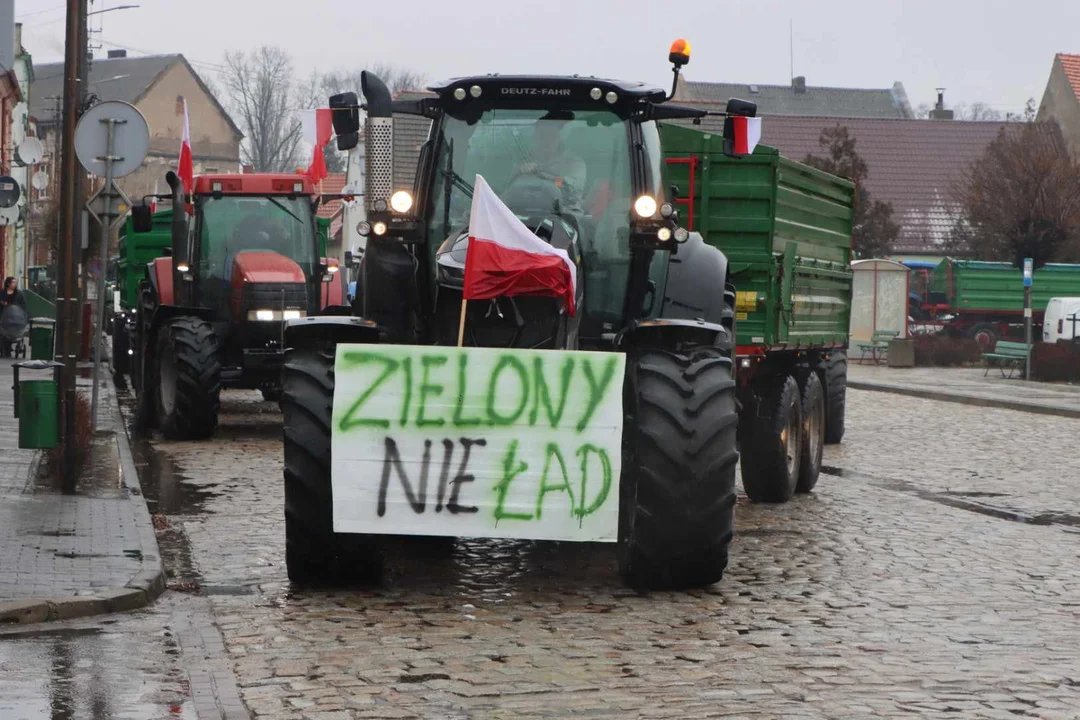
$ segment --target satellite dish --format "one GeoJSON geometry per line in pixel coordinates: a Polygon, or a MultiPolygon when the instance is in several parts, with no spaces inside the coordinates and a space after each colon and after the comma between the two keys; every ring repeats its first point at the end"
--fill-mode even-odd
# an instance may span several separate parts
{"type": "Polygon", "coordinates": [[[35,165],[42,161],[44,154],[44,147],[42,142],[36,137],[27,137],[17,146],[15,160],[20,166],[35,165]]]}
{"type": "Polygon", "coordinates": [[[17,181],[13,178],[9,176],[4,176],[0,178],[0,208],[12,208],[17,204],[21,194],[21,190],[17,181]]]}
{"type": "Polygon", "coordinates": [[[5,207],[0,209],[0,227],[5,227],[16,224],[20,216],[20,210],[16,207],[5,207]]]}
{"type": "Polygon", "coordinates": [[[31,183],[33,187],[39,191],[43,191],[47,189],[49,184],[49,176],[43,171],[38,171],[32,176],[31,183]]]}
{"type": "Polygon", "coordinates": [[[114,123],[112,156],[118,158],[112,164],[112,177],[124,177],[140,167],[149,149],[149,130],[146,120],[139,110],[129,103],[118,101],[104,101],[93,106],[82,115],[76,128],[75,147],[77,157],[86,170],[97,176],[106,176],[104,159],[107,154],[107,139],[106,120],[113,119],[120,122],[114,123]]]}

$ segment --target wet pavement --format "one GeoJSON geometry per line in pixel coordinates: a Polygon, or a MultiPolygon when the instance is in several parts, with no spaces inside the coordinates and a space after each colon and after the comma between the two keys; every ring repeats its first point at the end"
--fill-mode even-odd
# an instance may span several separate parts
{"type": "Polygon", "coordinates": [[[291,588],[285,574],[279,414],[254,393],[227,393],[220,433],[212,443],[147,442],[134,448],[172,587],[153,608],[93,623],[48,625],[56,635],[0,634],[0,717],[238,717],[281,718],[718,717],[865,718],[869,717],[1080,718],[1080,491],[1080,475],[1069,461],[1080,421],[855,390],[850,394],[845,444],[826,448],[826,470],[815,493],[783,506],[751,505],[740,495],[731,565],[723,581],[708,590],[640,596],[620,586],[611,546],[497,541],[415,541],[395,550],[386,583],[378,589],[304,593],[291,588]]]}

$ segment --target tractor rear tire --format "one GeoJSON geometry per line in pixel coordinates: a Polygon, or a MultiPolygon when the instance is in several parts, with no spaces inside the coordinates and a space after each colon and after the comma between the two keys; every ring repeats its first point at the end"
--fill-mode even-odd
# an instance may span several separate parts
{"type": "Polygon", "coordinates": [[[821,471],[823,451],[826,413],[824,391],[818,372],[812,368],[805,368],[799,373],[800,401],[802,412],[802,438],[798,480],[795,489],[797,493],[810,493],[816,485],[821,471]]]}
{"type": "Polygon", "coordinates": [[[969,337],[977,342],[981,352],[992,352],[1000,338],[1001,332],[1000,326],[997,323],[987,322],[975,324],[968,333],[969,337]]]}
{"type": "Polygon", "coordinates": [[[707,586],[720,580],[727,564],[734,523],[737,414],[732,359],[719,348],[703,346],[683,352],[648,350],[633,358],[625,393],[624,463],[620,487],[619,565],[621,574],[635,590],[668,589],[707,586]]]}
{"type": "Polygon", "coordinates": [[[159,329],[155,357],[156,376],[157,426],[166,438],[172,440],[191,440],[207,438],[213,434],[217,424],[220,405],[221,373],[217,339],[212,325],[203,319],[187,316],[173,318],[159,329]]]}
{"type": "Polygon", "coordinates": [[[286,563],[289,580],[301,586],[325,586],[353,584],[368,585],[376,583],[382,578],[383,556],[380,544],[372,536],[334,533],[331,476],[331,431],[334,385],[334,348],[288,350],[283,369],[282,406],[284,417],[284,460],[286,563]]]}
{"type": "Polygon", "coordinates": [[[838,351],[832,353],[824,363],[824,369],[826,392],[825,444],[836,444],[841,443],[845,430],[846,389],[847,385],[848,363],[846,352],[838,351]]]}
{"type": "Polygon", "coordinates": [[[130,335],[124,320],[114,320],[112,338],[112,365],[115,376],[120,377],[128,373],[130,369],[130,357],[129,353],[130,345],[130,335]]]}
{"type": "Polygon", "coordinates": [[[783,375],[767,380],[757,391],[756,412],[749,408],[742,417],[749,427],[744,428],[744,434],[741,470],[744,489],[748,497],[754,502],[785,503],[792,497],[796,489],[800,465],[803,421],[799,386],[794,377],[783,375]]]}

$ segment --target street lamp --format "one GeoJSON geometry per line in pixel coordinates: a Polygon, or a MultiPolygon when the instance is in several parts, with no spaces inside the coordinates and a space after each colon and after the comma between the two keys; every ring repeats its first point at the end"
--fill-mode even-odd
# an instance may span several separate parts
{"type": "Polygon", "coordinates": [[[87,17],[94,15],[98,15],[104,13],[120,10],[130,9],[142,7],[139,5],[121,5],[115,7],[94,11],[86,13],[87,17]]]}

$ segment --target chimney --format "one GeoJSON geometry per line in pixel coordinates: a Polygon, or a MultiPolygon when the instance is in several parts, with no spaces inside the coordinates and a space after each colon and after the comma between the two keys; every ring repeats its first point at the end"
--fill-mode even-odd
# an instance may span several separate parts
{"type": "Polygon", "coordinates": [[[950,120],[954,119],[954,111],[945,109],[943,97],[945,88],[937,88],[937,102],[935,108],[931,110],[929,115],[930,119],[939,120],[950,120]]]}
{"type": "Polygon", "coordinates": [[[124,49],[113,49],[108,51],[107,55],[108,59],[125,58],[127,57],[127,51],[124,49]]]}
{"type": "Polygon", "coordinates": [[[792,88],[795,93],[800,94],[804,94],[806,91],[806,81],[805,76],[797,76],[792,79],[792,88]]]}

